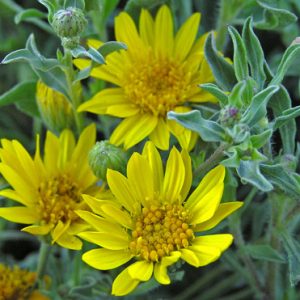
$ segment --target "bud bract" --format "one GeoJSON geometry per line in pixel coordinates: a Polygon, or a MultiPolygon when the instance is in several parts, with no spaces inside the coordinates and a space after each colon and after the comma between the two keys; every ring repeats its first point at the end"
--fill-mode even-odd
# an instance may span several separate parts
{"type": "Polygon", "coordinates": [[[112,169],[120,172],[124,174],[126,169],[127,159],[126,151],[125,153],[121,148],[111,144],[107,141],[102,141],[96,143],[89,153],[89,164],[92,170],[97,177],[105,181],[106,181],[106,177],[107,169],[112,169]]]}

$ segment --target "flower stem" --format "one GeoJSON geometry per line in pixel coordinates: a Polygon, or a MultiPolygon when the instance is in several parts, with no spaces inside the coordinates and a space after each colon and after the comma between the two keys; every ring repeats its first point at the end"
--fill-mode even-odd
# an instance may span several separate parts
{"type": "Polygon", "coordinates": [[[220,162],[224,155],[224,150],[225,150],[230,146],[227,144],[221,144],[209,158],[199,166],[198,167],[194,172],[194,176],[196,176],[203,172],[205,172],[212,168],[213,167],[218,163],[220,162]]]}
{"type": "Polygon", "coordinates": [[[43,278],[45,271],[48,259],[51,249],[51,245],[50,245],[44,241],[41,241],[41,245],[40,246],[38,263],[37,268],[37,277],[36,281],[39,286],[40,287],[41,287],[43,280],[43,278]]]}

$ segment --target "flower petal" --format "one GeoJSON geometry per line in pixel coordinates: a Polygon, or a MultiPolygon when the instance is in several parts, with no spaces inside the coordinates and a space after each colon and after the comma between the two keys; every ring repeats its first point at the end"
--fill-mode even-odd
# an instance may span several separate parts
{"type": "Polygon", "coordinates": [[[211,263],[215,261],[220,257],[221,253],[222,252],[218,249],[214,247],[211,247],[199,245],[195,246],[190,246],[188,249],[188,250],[193,252],[196,256],[199,262],[197,265],[193,265],[197,267],[204,266],[211,263]]]}
{"type": "Polygon", "coordinates": [[[185,22],[181,27],[177,33],[175,38],[175,42],[174,49],[175,57],[180,61],[184,60],[190,51],[195,41],[196,36],[197,34],[201,16],[200,13],[195,13],[185,21],[185,22]]]}
{"type": "Polygon", "coordinates": [[[56,243],[62,247],[73,250],[80,250],[82,247],[82,242],[76,237],[72,235],[70,235],[66,233],[63,233],[56,241],[56,243]]]}
{"type": "Polygon", "coordinates": [[[108,249],[113,250],[117,250],[128,249],[129,241],[127,233],[123,231],[122,235],[120,235],[115,232],[105,233],[101,232],[85,231],[87,232],[82,232],[77,234],[79,237],[87,241],[108,249]]]}
{"type": "Polygon", "coordinates": [[[59,169],[63,169],[65,168],[67,163],[70,159],[74,150],[75,146],[75,139],[73,134],[71,130],[65,129],[61,134],[59,137],[59,144],[60,142],[58,160],[57,162],[59,169]]]}
{"type": "Polygon", "coordinates": [[[164,180],[163,185],[163,193],[162,191],[163,200],[168,202],[173,203],[180,200],[180,193],[184,183],[185,177],[185,167],[181,156],[177,149],[174,147],[171,151],[167,162],[164,180]]]}
{"type": "Polygon", "coordinates": [[[154,29],[155,27],[154,42],[155,53],[158,57],[163,56],[168,56],[168,57],[172,56],[173,52],[174,39],[173,30],[173,21],[171,13],[169,8],[165,5],[159,9],[155,19],[154,29]]]}
{"type": "Polygon", "coordinates": [[[154,276],[157,281],[161,284],[170,284],[170,279],[167,273],[167,267],[177,262],[180,257],[181,257],[181,253],[178,251],[173,251],[170,256],[166,256],[162,258],[161,262],[156,263],[154,266],[154,276]]]}
{"type": "Polygon", "coordinates": [[[139,21],[139,28],[140,36],[144,43],[149,46],[153,46],[154,36],[154,21],[151,15],[148,10],[142,8],[139,21]]]}
{"type": "Polygon", "coordinates": [[[130,265],[127,269],[129,274],[131,278],[136,279],[140,281],[147,281],[151,278],[153,271],[153,264],[154,263],[143,260],[142,261],[138,261],[130,265]]]}
{"type": "Polygon", "coordinates": [[[215,234],[213,235],[199,236],[194,239],[192,243],[192,246],[206,246],[214,248],[216,248],[220,251],[222,252],[225,250],[232,244],[233,240],[233,236],[230,234],[215,234]]]}
{"type": "Polygon", "coordinates": [[[37,212],[31,207],[26,207],[20,206],[22,207],[15,206],[17,207],[4,207],[0,208],[0,217],[12,222],[24,224],[33,224],[39,221],[39,216],[37,212]]]}
{"type": "Polygon", "coordinates": [[[199,266],[200,262],[197,255],[196,256],[195,252],[189,249],[182,248],[184,249],[180,249],[181,254],[181,258],[191,265],[197,267],[199,266]]]}
{"type": "Polygon", "coordinates": [[[131,277],[128,272],[128,268],[127,268],[123,270],[115,279],[112,286],[112,295],[119,296],[123,296],[128,294],[134,290],[138,285],[140,282],[140,281],[131,277]]]}
{"type": "Polygon", "coordinates": [[[96,269],[103,270],[108,270],[116,268],[124,264],[129,261],[132,257],[132,255],[129,251],[119,250],[110,250],[103,248],[99,249],[94,249],[87,252],[83,254],[82,259],[83,261],[92,267],[96,269]]]}
{"type": "Polygon", "coordinates": [[[168,150],[169,148],[169,143],[170,135],[168,126],[162,118],[158,118],[158,122],[156,127],[150,135],[149,137],[150,139],[156,146],[157,147],[162,150],[168,150]]]}
{"type": "Polygon", "coordinates": [[[181,196],[183,201],[185,200],[188,194],[191,187],[192,181],[193,178],[191,177],[193,176],[192,171],[192,165],[191,158],[188,153],[187,150],[183,149],[181,152],[181,156],[185,167],[185,177],[183,185],[181,192],[181,196]]]}
{"type": "Polygon", "coordinates": [[[27,232],[34,235],[47,235],[52,229],[54,225],[52,224],[48,224],[44,225],[33,225],[22,228],[21,231],[27,232]]]}
{"type": "Polygon", "coordinates": [[[243,205],[243,202],[229,202],[225,203],[221,203],[217,209],[213,217],[208,220],[197,225],[194,231],[203,231],[208,230],[214,227],[218,224],[225,218],[243,205]]]}

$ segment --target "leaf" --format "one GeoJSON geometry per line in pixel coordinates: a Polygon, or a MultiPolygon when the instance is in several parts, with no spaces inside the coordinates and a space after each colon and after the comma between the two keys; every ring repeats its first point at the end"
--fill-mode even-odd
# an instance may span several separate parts
{"type": "Polygon", "coordinates": [[[296,117],[300,116],[300,106],[297,106],[283,111],[282,115],[275,118],[275,123],[274,121],[273,129],[275,130],[281,127],[286,124],[289,120],[295,119],[296,117]]]}
{"type": "Polygon", "coordinates": [[[105,57],[109,54],[115,51],[123,50],[127,50],[127,45],[121,42],[114,41],[110,41],[105,43],[98,48],[98,51],[103,55],[101,56],[105,57]]]}
{"type": "MultiPolygon", "coordinates": [[[[293,154],[295,150],[296,130],[296,123],[294,119],[290,119],[290,120],[280,127],[279,130],[282,142],[283,150],[284,154],[293,154]]],[[[279,91],[275,94],[274,94],[269,102],[269,107],[271,107],[275,117],[282,116],[283,112],[291,108],[291,100],[289,95],[285,87],[281,85],[279,91]]]]}
{"type": "Polygon", "coordinates": [[[228,62],[226,61],[222,55],[220,55],[216,49],[215,44],[212,33],[210,33],[207,38],[205,45],[205,56],[212,70],[215,79],[217,83],[222,89],[227,91],[231,91],[236,82],[236,78],[234,72],[233,66],[228,62]]]}
{"type": "MultiPolygon", "coordinates": [[[[85,6],[85,0],[65,0],[64,3],[64,7],[65,9],[69,7],[74,7],[78,8],[82,10],[84,10],[85,6]]],[[[90,2],[89,0],[88,2],[90,2]]]]}
{"type": "Polygon", "coordinates": [[[293,23],[297,21],[297,16],[294,14],[284,9],[283,9],[275,7],[273,6],[277,4],[277,1],[269,0],[256,0],[257,3],[263,8],[264,8],[264,19],[260,22],[256,23],[256,27],[260,29],[281,29],[281,28],[293,23]]]}
{"type": "Polygon", "coordinates": [[[229,96],[228,97],[228,101],[230,105],[235,107],[240,108],[242,107],[244,103],[243,100],[243,96],[242,96],[246,87],[246,82],[247,81],[243,80],[239,82],[233,87],[233,88],[229,96]]]}
{"type": "Polygon", "coordinates": [[[282,255],[276,250],[269,245],[265,244],[267,245],[247,245],[242,249],[252,257],[259,260],[268,261],[278,263],[286,263],[286,261],[283,255],[282,255]]]}
{"type": "Polygon", "coordinates": [[[198,133],[204,141],[208,142],[225,141],[225,132],[223,128],[217,123],[213,121],[207,120],[202,117],[200,111],[194,110],[187,113],[176,113],[172,111],[168,113],[168,119],[175,120],[183,126],[189,129],[198,133]]]}
{"type": "Polygon", "coordinates": [[[220,89],[214,84],[210,83],[205,83],[207,84],[203,84],[199,85],[199,87],[207,91],[216,97],[220,102],[223,106],[224,106],[228,104],[228,96],[220,89]]]}
{"type": "Polygon", "coordinates": [[[240,81],[248,78],[249,74],[248,67],[246,52],[245,46],[243,41],[240,35],[237,30],[233,27],[229,25],[228,30],[230,35],[234,46],[234,67],[235,75],[238,81],[240,81]]]}
{"type": "Polygon", "coordinates": [[[279,164],[273,165],[261,164],[261,170],[264,175],[271,183],[279,188],[287,194],[294,198],[299,198],[300,190],[300,183],[296,180],[295,176],[299,176],[299,175],[293,172],[289,171],[286,170],[283,166],[279,164]]]}
{"type": "Polygon", "coordinates": [[[271,85],[254,96],[250,105],[243,115],[241,122],[243,122],[249,125],[250,127],[253,126],[265,116],[267,112],[267,104],[272,95],[278,91],[280,87],[273,85],[271,85]]]}
{"type": "Polygon", "coordinates": [[[292,63],[294,59],[300,52],[300,44],[293,44],[287,48],[282,57],[274,77],[270,84],[272,84],[276,85],[281,83],[288,69],[292,63]]]}
{"type": "Polygon", "coordinates": [[[272,184],[263,176],[259,168],[259,162],[250,160],[241,160],[240,163],[239,167],[237,168],[237,172],[240,178],[244,181],[250,183],[256,187],[260,190],[266,192],[271,191],[273,188],[272,184]]]}
{"type": "Polygon", "coordinates": [[[58,7],[56,2],[51,0],[38,0],[38,2],[47,8],[48,12],[48,20],[51,25],[53,17],[53,16],[56,10],[57,12],[58,8],[58,7]]]}
{"type": "Polygon", "coordinates": [[[252,17],[249,17],[246,21],[244,26],[242,35],[246,50],[247,57],[250,67],[251,71],[251,75],[256,81],[260,88],[260,90],[263,86],[266,79],[266,76],[264,70],[264,54],[261,46],[259,41],[252,28],[252,17]]]}
{"type": "Polygon", "coordinates": [[[81,57],[89,58],[93,61],[99,64],[103,64],[105,63],[105,59],[104,58],[95,48],[91,47],[90,47],[88,51],[83,47],[81,46],[77,46],[77,47],[71,50],[72,56],[76,58],[81,57]]]}
{"type": "Polygon", "coordinates": [[[300,245],[289,233],[284,230],[281,231],[281,236],[283,241],[283,245],[288,256],[289,271],[290,283],[292,287],[296,285],[300,280],[300,245]]]}
{"type": "Polygon", "coordinates": [[[250,138],[250,140],[252,144],[253,147],[258,149],[264,146],[271,137],[273,132],[271,129],[270,129],[256,135],[252,135],[250,138]]]}
{"type": "Polygon", "coordinates": [[[8,91],[2,95],[0,97],[0,107],[15,103],[19,109],[24,112],[30,115],[31,116],[39,116],[39,113],[37,105],[35,99],[36,86],[36,82],[34,81],[26,81],[28,82],[23,82],[18,84],[8,91]]]}
{"type": "Polygon", "coordinates": [[[16,15],[15,16],[14,20],[16,24],[20,24],[19,23],[28,19],[37,18],[46,18],[47,16],[46,14],[36,9],[25,9],[27,10],[23,10],[16,15]]]}

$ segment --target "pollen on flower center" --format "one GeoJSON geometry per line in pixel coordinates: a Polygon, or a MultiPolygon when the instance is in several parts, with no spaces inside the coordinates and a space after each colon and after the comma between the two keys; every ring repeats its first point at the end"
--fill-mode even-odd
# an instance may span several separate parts
{"type": "Polygon", "coordinates": [[[124,79],[124,88],[125,94],[128,99],[139,107],[142,112],[150,113],[156,116],[165,116],[167,112],[173,109],[177,106],[184,103],[187,97],[187,93],[190,88],[190,74],[185,71],[184,66],[167,58],[155,58],[151,53],[144,60],[136,62],[134,65],[129,68],[124,79]]]}
{"type": "Polygon", "coordinates": [[[152,206],[149,208],[144,207],[140,216],[136,220],[134,229],[132,232],[132,239],[130,243],[130,249],[134,255],[140,256],[143,259],[149,261],[158,261],[163,257],[167,255],[172,251],[188,247],[194,238],[194,230],[188,225],[187,220],[188,215],[186,210],[180,205],[171,205],[167,204],[160,207],[152,206]]]}
{"type": "Polygon", "coordinates": [[[76,220],[78,217],[74,212],[75,209],[78,209],[81,199],[80,192],[77,184],[67,175],[63,173],[63,175],[56,176],[48,180],[41,183],[38,189],[39,194],[38,201],[41,218],[46,224],[56,224],[60,220],[63,222],[76,220]]]}
{"type": "Polygon", "coordinates": [[[16,265],[14,268],[7,267],[1,264],[0,265],[0,299],[11,300],[16,300],[14,299],[23,300],[27,300],[30,295],[31,289],[35,282],[36,277],[36,273],[32,272],[27,272],[29,271],[19,269],[16,265]]]}

